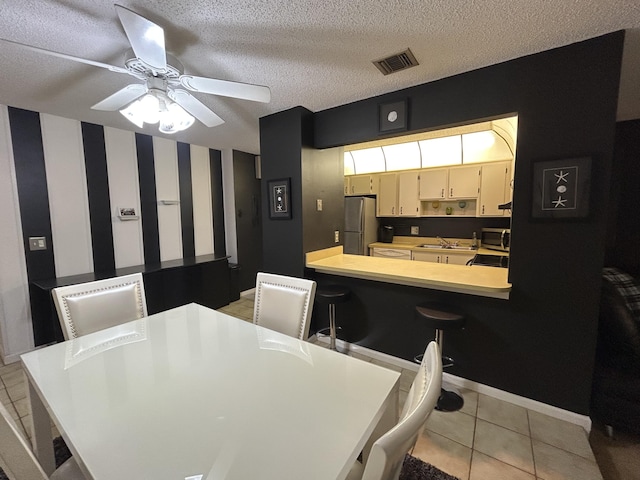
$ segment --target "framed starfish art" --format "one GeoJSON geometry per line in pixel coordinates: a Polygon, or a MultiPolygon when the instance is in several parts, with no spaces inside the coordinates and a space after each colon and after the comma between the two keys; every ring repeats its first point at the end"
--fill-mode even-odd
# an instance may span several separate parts
{"type": "Polygon", "coordinates": [[[269,207],[269,215],[270,219],[291,219],[290,190],[290,178],[281,179],[268,181],[269,207]]]}
{"type": "Polygon", "coordinates": [[[591,157],[586,157],[546,161],[538,161],[533,163],[533,191],[532,218],[551,219],[583,218],[589,215],[589,201],[591,177],[591,157]]]}

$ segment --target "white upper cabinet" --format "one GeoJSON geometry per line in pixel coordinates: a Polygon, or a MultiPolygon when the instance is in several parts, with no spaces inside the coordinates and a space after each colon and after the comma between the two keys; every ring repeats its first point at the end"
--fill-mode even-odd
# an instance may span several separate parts
{"type": "Polygon", "coordinates": [[[480,166],[476,165],[472,166],[456,167],[449,169],[449,181],[448,185],[447,198],[452,199],[466,199],[477,198],[479,193],[480,171],[480,166]]]}
{"type": "Polygon", "coordinates": [[[398,216],[406,216],[415,217],[420,215],[420,204],[418,196],[419,180],[419,174],[416,170],[409,172],[403,172],[398,175],[398,216]]]}
{"type": "Polygon", "coordinates": [[[442,168],[440,169],[425,169],[420,172],[419,195],[420,200],[441,200],[446,198],[448,187],[448,178],[449,168],[442,168]]]}
{"type": "Polygon", "coordinates": [[[396,173],[380,174],[378,180],[377,214],[377,216],[398,216],[398,176],[396,173]]]}
{"type": "Polygon", "coordinates": [[[477,216],[508,216],[509,211],[497,209],[499,204],[503,204],[509,201],[511,197],[510,180],[511,182],[511,162],[497,162],[481,165],[481,180],[477,216]]]}
{"type": "Polygon", "coordinates": [[[377,188],[376,175],[369,174],[365,175],[357,175],[345,177],[345,195],[369,195],[377,193],[377,188]]]}

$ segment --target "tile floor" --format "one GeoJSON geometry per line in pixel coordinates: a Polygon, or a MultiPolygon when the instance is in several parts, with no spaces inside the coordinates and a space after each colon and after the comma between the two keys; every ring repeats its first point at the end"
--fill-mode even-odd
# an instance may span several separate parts
{"type": "MultiPolygon", "coordinates": [[[[468,390],[461,390],[466,403],[461,411],[450,413],[434,411],[424,428],[413,451],[414,455],[463,480],[532,480],[536,479],[553,480],[589,480],[602,478],[590,446],[587,433],[580,427],[497,399],[468,390]]],[[[19,363],[0,366],[0,399],[30,439],[31,433],[31,421],[27,407],[24,375],[19,363]]],[[[253,297],[249,295],[221,309],[226,313],[248,321],[253,319],[253,297]]],[[[369,361],[401,372],[400,405],[408,392],[415,373],[354,352],[352,355],[364,361],[369,361]]],[[[52,425],[54,437],[58,433],[52,425]]]]}

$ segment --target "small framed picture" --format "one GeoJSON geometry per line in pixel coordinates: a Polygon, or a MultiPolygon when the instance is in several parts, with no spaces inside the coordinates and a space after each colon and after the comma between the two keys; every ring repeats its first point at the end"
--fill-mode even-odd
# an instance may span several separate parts
{"type": "Polygon", "coordinates": [[[407,130],[407,100],[405,100],[389,103],[379,105],[379,133],[383,133],[407,130]]]}
{"type": "Polygon", "coordinates": [[[272,219],[291,219],[290,188],[290,178],[286,178],[284,179],[272,180],[267,182],[269,199],[269,217],[272,219]]]}
{"type": "Polygon", "coordinates": [[[588,216],[591,178],[591,157],[580,157],[548,161],[538,161],[533,163],[533,178],[532,219],[556,219],[583,218],[588,216]]]}

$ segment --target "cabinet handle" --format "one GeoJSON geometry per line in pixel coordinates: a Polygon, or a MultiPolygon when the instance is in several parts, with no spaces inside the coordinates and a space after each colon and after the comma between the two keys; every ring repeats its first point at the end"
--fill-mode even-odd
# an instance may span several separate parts
{"type": "Polygon", "coordinates": [[[446,255],[445,260],[446,260],[445,263],[448,264],[449,262],[448,263],[449,257],[447,256],[446,255]]]}
{"type": "Polygon", "coordinates": [[[393,214],[395,214],[395,207],[392,207],[391,212],[393,214]]]}
{"type": "Polygon", "coordinates": [[[355,186],[352,186],[351,189],[352,193],[356,192],[355,191],[355,186]]]}
{"type": "Polygon", "coordinates": [[[453,197],[453,188],[451,188],[450,191],[450,197],[453,197]]]}
{"type": "Polygon", "coordinates": [[[486,213],[485,212],[485,205],[482,205],[482,214],[486,213]]]}
{"type": "Polygon", "coordinates": [[[445,196],[445,191],[444,187],[441,191],[441,198],[444,198],[445,196]]]}
{"type": "Polygon", "coordinates": [[[403,208],[401,205],[400,210],[400,214],[404,213],[403,212],[403,208]]]}

